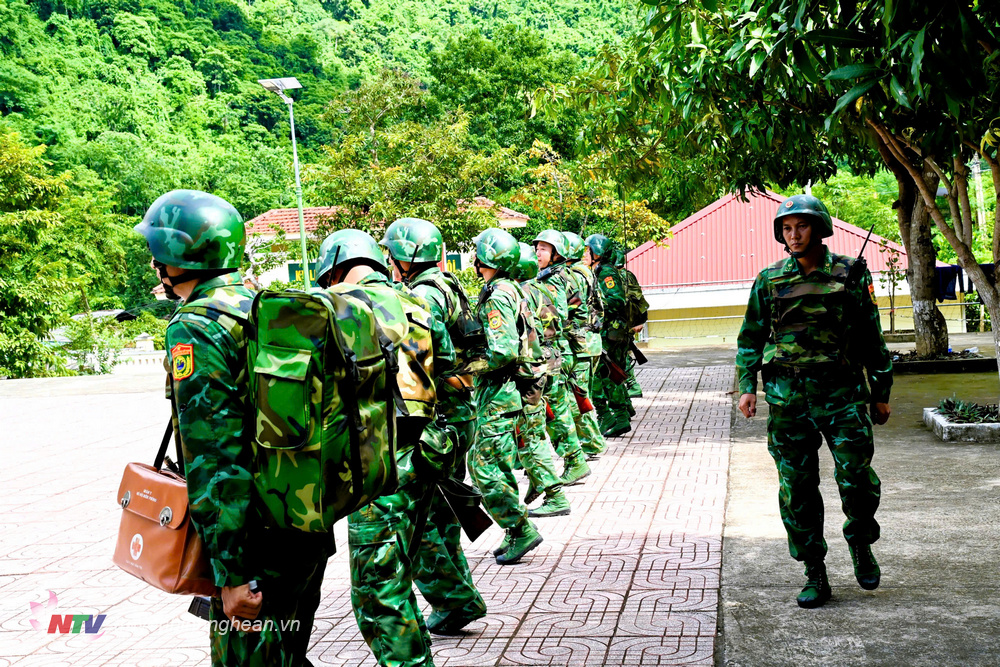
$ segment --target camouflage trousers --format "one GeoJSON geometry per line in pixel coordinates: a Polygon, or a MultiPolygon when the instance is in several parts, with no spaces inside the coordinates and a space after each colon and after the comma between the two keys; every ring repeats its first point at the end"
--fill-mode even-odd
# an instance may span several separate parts
{"type": "MultiPolygon", "coordinates": [[[[429,508],[429,513],[413,568],[415,584],[420,592],[436,611],[443,612],[464,609],[472,615],[476,612],[486,610],[485,602],[474,584],[469,566],[461,545],[461,527],[454,513],[439,491],[435,490],[429,508]]],[[[449,424],[457,430],[459,446],[466,452],[475,438],[475,420],[449,424]]],[[[454,476],[462,481],[465,476],[464,456],[454,476]]]]}
{"type": "MultiPolygon", "coordinates": [[[[597,387],[595,391],[594,401],[598,414],[598,420],[603,432],[622,426],[628,426],[631,421],[631,400],[628,394],[627,383],[611,381],[609,368],[599,360],[597,372],[597,387]]],[[[614,342],[604,339],[604,345],[607,356],[622,369],[625,370],[628,348],[628,341],[614,342]]]]}
{"type": "MultiPolygon", "coordinates": [[[[576,399],[570,395],[574,403],[572,412],[579,441],[584,454],[601,454],[607,446],[598,423],[596,408],[584,413],[575,405],[576,399]]],[[[596,357],[574,356],[573,375],[569,381],[570,391],[572,395],[574,387],[579,389],[582,397],[593,402],[591,387],[593,383],[593,372],[596,361],[596,357]]]]}
{"type": "Polygon", "coordinates": [[[521,503],[516,479],[513,472],[513,466],[516,455],[515,426],[521,411],[481,419],[477,425],[478,432],[475,443],[469,453],[468,462],[470,476],[482,495],[484,507],[498,525],[506,531],[519,527],[527,521],[527,508],[521,503]]]}
{"type": "Polygon", "coordinates": [[[626,383],[627,393],[630,398],[642,398],[642,392],[641,387],[635,375],[637,363],[633,355],[626,352],[626,358],[627,368],[625,369],[628,376],[626,383]]]}
{"type": "Polygon", "coordinates": [[[423,667],[433,665],[430,648],[431,640],[413,590],[414,567],[411,558],[412,547],[422,539],[420,533],[427,519],[434,485],[416,474],[413,463],[413,449],[397,455],[399,486],[395,494],[378,498],[348,517],[352,605],[359,628],[379,664],[385,667],[423,667]]]}
{"type": "Polygon", "coordinates": [[[828,378],[768,378],[764,386],[769,408],[768,431],[768,450],[775,462],[779,477],[779,509],[786,532],[791,556],[800,561],[822,560],[828,551],[823,531],[824,507],[819,488],[819,450],[824,438],[834,458],[834,474],[846,520],[843,525],[843,533],[848,544],[867,545],[879,540],[880,528],[874,516],[880,501],[880,480],[870,465],[874,450],[872,425],[861,386],[832,383],[828,378]]]}
{"type": "Polygon", "coordinates": [[[544,396],[547,403],[553,414],[553,418],[546,422],[546,429],[553,446],[557,454],[565,459],[574,457],[581,453],[581,444],[578,436],[570,402],[575,406],[575,399],[570,398],[569,386],[565,375],[560,371],[551,374],[545,387],[544,396]]]}
{"type": "Polygon", "coordinates": [[[224,613],[221,598],[212,598],[210,616],[213,621],[210,630],[211,659],[213,667],[298,667],[311,664],[306,658],[315,614],[321,599],[321,586],[328,558],[335,551],[331,539],[326,546],[323,539],[297,531],[268,531],[260,541],[260,548],[256,548],[263,605],[255,621],[260,621],[260,632],[246,632],[231,628],[224,613]],[[280,544],[282,548],[278,554],[272,547],[280,544]]]}
{"type": "Polygon", "coordinates": [[[530,482],[532,488],[547,493],[553,493],[563,486],[559,477],[546,430],[546,405],[539,394],[537,402],[533,405],[522,393],[522,401],[524,405],[523,414],[518,424],[520,438],[517,444],[517,456],[530,482]]]}

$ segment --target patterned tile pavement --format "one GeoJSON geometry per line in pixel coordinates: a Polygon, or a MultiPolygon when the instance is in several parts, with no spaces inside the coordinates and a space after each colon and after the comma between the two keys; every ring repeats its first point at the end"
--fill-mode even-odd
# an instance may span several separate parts
{"type": "MultiPolygon", "coordinates": [[[[533,665],[712,665],[716,632],[729,447],[731,366],[639,370],[645,397],[637,400],[633,432],[612,440],[585,484],[569,488],[573,514],[537,521],[546,541],[519,565],[500,567],[490,554],[503,535],[495,526],[465,551],[491,613],[458,637],[434,639],[434,660],[438,666],[533,665]]],[[[187,600],[163,594],[117,570],[109,561],[119,516],[114,494],[126,462],[151,458],[168,411],[152,377],[131,391],[117,390],[111,382],[89,384],[81,377],[22,393],[5,384],[0,397],[0,518],[0,665],[208,665],[206,624],[186,613],[187,600]],[[103,636],[92,640],[83,635],[49,635],[30,626],[29,602],[44,602],[50,589],[58,595],[58,613],[107,614],[103,636]]],[[[375,664],[359,634],[350,609],[345,526],[337,526],[338,551],[328,567],[310,653],[313,664],[347,667],[375,664]]]]}

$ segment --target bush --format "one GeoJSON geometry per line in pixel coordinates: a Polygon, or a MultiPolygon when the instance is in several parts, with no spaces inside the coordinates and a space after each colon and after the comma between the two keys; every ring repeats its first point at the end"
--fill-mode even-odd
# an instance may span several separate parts
{"type": "Polygon", "coordinates": [[[1000,423],[1000,406],[993,404],[982,405],[956,399],[954,395],[950,398],[941,400],[938,407],[938,412],[954,423],[1000,423]]]}

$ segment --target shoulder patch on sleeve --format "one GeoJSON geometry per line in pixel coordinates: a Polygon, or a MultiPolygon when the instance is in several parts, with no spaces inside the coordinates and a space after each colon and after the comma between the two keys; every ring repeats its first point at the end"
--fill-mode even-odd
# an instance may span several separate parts
{"type": "Polygon", "coordinates": [[[869,284],[868,288],[869,294],[873,303],[877,304],[877,301],[875,295],[875,289],[873,284],[869,284]]]}
{"type": "Polygon", "coordinates": [[[488,313],[488,317],[489,325],[491,329],[499,329],[502,325],[503,321],[502,314],[499,310],[493,309],[488,313]]]}
{"type": "Polygon", "coordinates": [[[172,370],[172,376],[175,381],[182,380],[192,375],[194,370],[193,353],[193,346],[190,344],[178,344],[171,348],[172,370]]]}
{"type": "Polygon", "coordinates": [[[606,276],[604,279],[604,283],[607,288],[611,289],[615,288],[615,282],[612,276],[606,276]]]}

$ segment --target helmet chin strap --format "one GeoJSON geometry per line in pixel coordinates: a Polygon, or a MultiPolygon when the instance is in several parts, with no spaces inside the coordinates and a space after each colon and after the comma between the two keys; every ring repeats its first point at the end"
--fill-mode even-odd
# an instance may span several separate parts
{"type": "Polygon", "coordinates": [[[802,251],[798,252],[793,252],[789,246],[786,241],[785,248],[786,252],[794,258],[799,259],[805,256],[815,247],[819,245],[819,241],[811,239],[806,248],[802,251]]]}
{"type": "Polygon", "coordinates": [[[196,270],[187,270],[176,276],[167,275],[166,264],[154,259],[153,264],[164,287],[165,294],[170,301],[180,301],[182,297],[175,292],[174,287],[193,280],[203,280],[227,274],[236,271],[236,269],[218,269],[196,270]]]}

